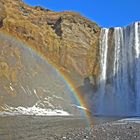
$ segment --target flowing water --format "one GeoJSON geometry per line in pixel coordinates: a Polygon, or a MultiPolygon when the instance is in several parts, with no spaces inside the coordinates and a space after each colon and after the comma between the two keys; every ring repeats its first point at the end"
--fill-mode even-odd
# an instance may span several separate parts
{"type": "Polygon", "coordinates": [[[122,28],[118,27],[109,29],[102,29],[100,37],[100,57],[101,57],[100,61],[101,73],[99,77],[99,91],[98,89],[99,96],[99,100],[98,104],[99,108],[98,110],[98,114],[105,115],[135,116],[139,116],[140,114],[140,88],[139,90],[140,84],[140,23],[138,22],[137,22],[127,27],[122,28]]]}
{"type": "MultiPolygon", "coordinates": [[[[10,40],[7,37],[0,34],[0,44],[1,48],[0,53],[1,54],[0,61],[0,65],[1,69],[0,74],[0,100],[1,110],[4,109],[16,116],[0,116],[0,140],[35,140],[33,139],[43,140],[48,138],[50,139],[57,135],[65,134],[67,132],[72,128],[82,128],[87,126],[85,119],[71,116],[63,117],[41,117],[40,114],[46,115],[53,113],[62,115],[60,111],[66,110],[65,114],[69,112],[77,114],[77,110],[71,106],[73,102],[72,103],[70,96],[66,93],[71,93],[65,84],[62,77],[47,63],[18,41],[10,40]],[[45,110],[49,108],[52,110],[45,110]],[[10,72],[11,75],[7,74],[10,72]],[[40,116],[35,116],[37,114],[40,116]]],[[[100,61],[101,73],[99,77],[99,81],[97,109],[97,114],[101,115],[126,116],[140,116],[140,89],[139,91],[140,83],[140,23],[137,22],[127,27],[121,28],[120,27],[108,29],[102,29],[100,37],[100,61]]],[[[119,118],[93,118],[93,122],[99,124],[107,121],[111,121],[119,118]]]]}
{"type": "Polygon", "coordinates": [[[103,107],[103,103],[105,92],[105,87],[106,73],[107,59],[108,43],[108,31],[110,30],[106,29],[102,29],[101,34],[100,45],[101,43],[100,48],[100,55],[101,53],[100,59],[100,63],[102,68],[101,70],[101,74],[99,79],[99,83],[101,83],[99,88],[100,96],[99,112],[102,112],[103,107]]]}

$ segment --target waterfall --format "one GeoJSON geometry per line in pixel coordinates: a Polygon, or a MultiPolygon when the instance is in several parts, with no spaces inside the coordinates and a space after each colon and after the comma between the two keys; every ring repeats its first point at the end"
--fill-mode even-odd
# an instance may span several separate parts
{"type": "Polygon", "coordinates": [[[100,66],[101,72],[99,77],[98,100],[98,109],[97,113],[99,114],[106,115],[132,115],[132,116],[136,115],[140,115],[140,26],[138,22],[135,23],[129,26],[121,28],[122,27],[118,27],[111,29],[103,29],[101,30],[100,39],[100,66]]]}
{"type": "Polygon", "coordinates": [[[102,112],[103,106],[103,102],[105,94],[106,77],[106,72],[107,60],[108,44],[108,31],[110,30],[106,29],[102,29],[101,31],[100,42],[100,60],[101,74],[99,78],[99,84],[100,82],[99,87],[101,95],[100,93],[100,100],[99,98],[100,102],[99,107],[99,111],[102,112]]]}
{"type": "Polygon", "coordinates": [[[136,84],[135,83],[136,90],[136,106],[137,114],[140,115],[140,59],[139,61],[140,57],[140,32],[139,27],[140,29],[139,24],[140,23],[135,23],[135,51],[136,55],[135,53],[136,57],[135,63],[136,67],[136,73],[135,71],[136,75],[136,82],[135,80],[136,84]]]}

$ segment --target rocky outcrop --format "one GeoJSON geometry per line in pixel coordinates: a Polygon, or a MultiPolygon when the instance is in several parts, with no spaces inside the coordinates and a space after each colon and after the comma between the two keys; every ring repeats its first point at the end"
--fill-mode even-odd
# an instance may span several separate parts
{"type": "Polygon", "coordinates": [[[4,5],[4,3],[2,2],[0,2],[0,27],[4,26],[3,25],[3,21],[6,17],[7,16],[6,11],[4,5]]]}
{"type": "Polygon", "coordinates": [[[96,24],[81,16],[77,13],[67,12],[54,12],[50,10],[37,6],[35,7],[31,7],[25,4],[19,0],[1,0],[0,7],[0,22],[1,30],[14,36],[28,43],[31,47],[35,49],[48,59],[49,62],[58,67],[60,71],[64,72],[72,81],[74,81],[77,86],[81,84],[83,78],[88,76],[92,76],[96,78],[99,73],[99,69],[98,56],[99,58],[98,42],[100,31],[100,27],[96,24]]]}

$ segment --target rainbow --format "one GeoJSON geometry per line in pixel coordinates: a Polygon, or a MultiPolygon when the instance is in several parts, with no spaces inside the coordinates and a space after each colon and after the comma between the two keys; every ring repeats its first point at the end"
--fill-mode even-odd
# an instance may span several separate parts
{"type": "Polygon", "coordinates": [[[67,77],[65,73],[59,70],[58,66],[57,66],[53,64],[48,60],[47,59],[46,57],[41,54],[41,52],[39,52],[35,49],[33,49],[35,48],[31,46],[33,45],[26,44],[28,43],[19,38],[14,36],[9,33],[2,31],[0,31],[0,33],[9,38],[11,38],[16,41],[18,41],[28,48],[29,48],[43,59],[49,64],[53,67],[57,74],[58,73],[60,75],[70,91],[72,92],[73,96],[74,96],[81,107],[82,109],[83,107],[83,113],[87,121],[87,124],[90,125],[92,123],[90,115],[90,110],[89,112],[88,107],[85,101],[78,90],[70,79],[70,78],[67,77]]]}

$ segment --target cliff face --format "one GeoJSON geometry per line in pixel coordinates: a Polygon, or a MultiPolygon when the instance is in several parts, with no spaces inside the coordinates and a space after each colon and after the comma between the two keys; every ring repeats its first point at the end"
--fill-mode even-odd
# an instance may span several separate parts
{"type": "Polygon", "coordinates": [[[35,107],[56,110],[54,109],[64,110],[72,114],[79,114],[77,103],[71,94],[72,92],[65,82],[62,76],[51,67],[54,65],[69,78],[70,78],[80,92],[91,112],[103,115],[140,115],[140,93],[139,89],[140,83],[140,23],[137,22],[127,27],[121,28],[121,27],[106,29],[102,29],[96,24],[81,16],[77,13],[69,12],[54,12],[38,6],[36,7],[31,7],[18,0],[1,0],[0,3],[0,110],[7,109],[9,110],[13,107],[20,110],[19,106],[26,107],[35,107]],[[52,65],[49,64],[32,51],[29,47],[31,47],[46,58],[52,65]],[[17,40],[20,39],[23,43],[17,40]]]}
{"type": "Polygon", "coordinates": [[[6,111],[18,113],[21,111],[23,112],[36,114],[40,112],[34,112],[34,111],[39,109],[37,108],[46,109],[57,110],[56,114],[62,113],[57,111],[60,110],[64,110],[72,114],[79,114],[77,109],[75,108],[77,107],[72,106],[74,103],[70,97],[71,93],[71,92],[67,87],[61,76],[56,72],[54,68],[50,65],[43,59],[34,52],[23,43],[14,38],[10,36],[4,35],[4,34],[0,32],[0,48],[1,46],[0,53],[0,111],[6,111]],[[27,111],[25,107],[32,107],[27,111]],[[31,109],[32,111],[29,110],[31,109]]]}
{"type": "Polygon", "coordinates": [[[85,18],[76,13],[68,12],[61,12],[57,13],[40,7],[32,7],[28,6],[19,0],[1,0],[0,5],[0,30],[7,33],[19,38],[29,44],[33,48],[35,49],[48,59],[49,62],[58,67],[60,71],[62,71],[73,81],[74,81],[77,86],[80,85],[84,77],[90,76],[97,77],[99,74],[99,66],[98,59],[99,55],[98,44],[99,40],[100,28],[96,23],[91,22],[85,18]]]}
{"type": "Polygon", "coordinates": [[[32,51],[29,47],[33,48],[35,50],[42,55],[53,65],[54,65],[69,78],[73,81],[77,87],[83,84],[83,79],[88,76],[95,77],[95,80],[99,73],[99,56],[98,43],[100,31],[100,27],[95,23],[90,22],[90,21],[76,13],[68,12],[61,12],[57,13],[41,7],[31,7],[25,4],[19,0],[1,0],[0,3],[0,111],[19,112],[28,112],[25,107],[30,107],[34,110],[39,108],[48,109],[54,110],[56,114],[61,114],[62,109],[63,110],[71,114],[80,114],[77,103],[73,97],[72,92],[67,86],[63,79],[54,69],[54,68],[32,51]]]}

